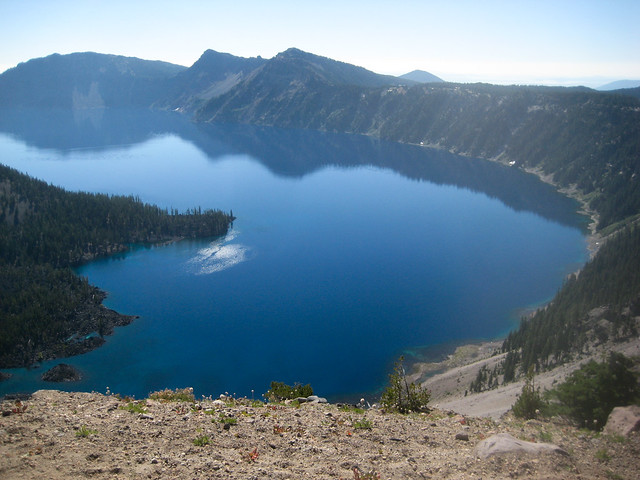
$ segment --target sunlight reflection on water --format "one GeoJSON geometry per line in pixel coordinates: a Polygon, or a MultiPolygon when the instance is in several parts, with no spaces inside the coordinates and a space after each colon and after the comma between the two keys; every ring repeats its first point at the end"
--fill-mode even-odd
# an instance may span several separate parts
{"type": "Polygon", "coordinates": [[[244,245],[236,243],[231,243],[237,236],[237,232],[232,230],[224,238],[215,240],[208,247],[200,249],[194,257],[188,260],[189,265],[197,275],[207,275],[225,270],[249,259],[250,248],[244,245]]]}

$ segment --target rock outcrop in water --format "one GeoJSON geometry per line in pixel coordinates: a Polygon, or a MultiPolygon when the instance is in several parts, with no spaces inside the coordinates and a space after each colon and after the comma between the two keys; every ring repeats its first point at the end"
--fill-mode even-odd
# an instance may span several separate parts
{"type": "Polygon", "coordinates": [[[81,375],[79,371],[72,366],[67,364],[62,363],[53,367],[41,376],[42,380],[50,382],[68,382],[77,381],[81,379],[81,375]]]}

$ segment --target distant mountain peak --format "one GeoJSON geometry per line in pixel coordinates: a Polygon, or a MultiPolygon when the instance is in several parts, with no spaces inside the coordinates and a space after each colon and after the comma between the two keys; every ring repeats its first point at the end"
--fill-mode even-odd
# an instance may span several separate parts
{"type": "Polygon", "coordinates": [[[416,70],[400,76],[402,79],[414,81],[420,83],[429,83],[444,82],[444,80],[428,72],[421,70],[416,70]]]}
{"type": "Polygon", "coordinates": [[[298,56],[306,54],[308,53],[303,51],[302,50],[295,47],[291,47],[286,50],[277,54],[276,57],[297,56],[298,56]]]}
{"type": "Polygon", "coordinates": [[[620,80],[612,82],[606,84],[596,88],[596,90],[605,91],[609,91],[613,90],[635,88],[640,87],[640,80],[630,80],[620,80]]]}
{"type": "Polygon", "coordinates": [[[290,48],[277,54],[272,60],[294,60],[305,61],[314,63],[319,64],[328,64],[339,65],[344,63],[342,62],[314,54],[302,50],[294,47],[290,48]]]}

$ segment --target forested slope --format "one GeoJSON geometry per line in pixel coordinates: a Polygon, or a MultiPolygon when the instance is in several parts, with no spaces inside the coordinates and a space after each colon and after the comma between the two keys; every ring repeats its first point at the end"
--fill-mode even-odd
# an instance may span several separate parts
{"type": "Polygon", "coordinates": [[[549,305],[537,312],[531,319],[523,320],[519,328],[508,335],[503,344],[503,351],[508,353],[503,368],[505,382],[512,380],[520,373],[527,372],[531,366],[536,371],[553,367],[570,360],[589,343],[596,344],[611,340],[618,341],[638,335],[636,317],[640,315],[640,226],[636,225],[624,228],[609,239],[592,261],[588,262],[579,274],[570,276],[549,305]]]}
{"type": "Polygon", "coordinates": [[[329,84],[313,77],[306,82],[284,82],[272,72],[276,67],[272,65],[258,75],[221,96],[212,100],[197,113],[200,121],[246,123],[366,134],[390,140],[434,146],[467,156],[498,160],[519,167],[537,169],[552,177],[555,183],[564,187],[577,187],[599,214],[599,228],[604,228],[640,211],[640,101],[632,97],[583,89],[483,85],[437,84],[372,88],[329,84]]]}
{"type": "Polygon", "coordinates": [[[39,359],[74,354],[93,348],[102,342],[101,336],[111,331],[114,325],[127,324],[132,319],[108,310],[100,304],[105,294],[73,273],[70,267],[97,257],[127,250],[133,243],[155,243],[182,237],[216,236],[226,233],[233,219],[231,215],[218,211],[190,211],[182,215],[145,204],[136,198],[82,193],[71,193],[30,178],[0,164],[0,332],[0,367],[28,365],[39,359]]]}
{"type": "MultiPolygon", "coordinates": [[[[561,362],[583,346],[588,335],[621,337],[633,333],[640,283],[637,275],[640,253],[637,222],[640,217],[640,104],[636,89],[602,93],[585,88],[564,88],[441,83],[416,85],[292,48],[267,61],[236,59],[209,51],[191,69],[118,57],[89,54],[56,55],[23,64],[0,75],[0,104],[96,108],[115,106],[153,106],[187,111],[202,104],[194,119],[201,122],[240,123],[364,134],[389,140],[431,146],[472,157],[493,160],[546,175],[558,186],[575,191],[595,213],[598,231],[605,236],[617,231],[578,277],[569,279],[552,303],[526,322],[504,342],[510,358],[505,371],[507,379],[531,365],[541,369],[561,362]],[[594,326],[592,311],[597,308],[603,313],[594,326]]],[[[207,234],[200,215],[185,218],[145,206],[133,199],[75,195],[71,207],[62,199],[38,202],[38,192],[19,192],[17,179],[0,180],[1,247],[11,259],[1,261],[22,272],[34,265],[61,276],[58,268],[121,249],[128,242],[153,241],[180,234],[207,234]],[[63,223],[76,241],[71,245],[63,233],[63,223]],[[100,221],[92,224],[82,212],[92,212],[100,221]],[[64,217],[69,208],[80,216],[64,217]]],[[[40,348],[24,342],[26,364],[40,348]]],[[[54,275],[44,271],[30,278],[54,275]]],[[[32,302],[35,309],[44,302],[32,302]]],[[[57,311],[53,304],[46,311],[57,311]]]]}

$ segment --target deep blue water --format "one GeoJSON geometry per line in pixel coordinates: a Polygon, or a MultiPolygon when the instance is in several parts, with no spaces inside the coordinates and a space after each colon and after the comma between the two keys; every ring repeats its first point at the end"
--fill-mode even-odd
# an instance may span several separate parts
{"type": "Polygon", "coordinates": [[[0,122],[0,162],[67,189],[138,195],[142,200],[183,210],[195,206],[232,210],[237,219],[226,238],[184,241],[163,247],[139,248],[123,256],[95,261],[77,271],[110,294],[105,304],[123,313],[141,316],[129,326],[117,329],[104,346],[85,355],[44,363],[39,369],[14,369],[11,380],[0,383],[0,393],[50,388],[115,392],[142,397],[158,389],[193,386],[197,395],[217,395],[224,392],[260,397],[273,381],[311,383],[317,393],[336,400],[373,393],[385,383],[390,364],[403,352],[465,340],[497,338],[516,326],[522,312],[551,299],[567,275],[585,262],[584,219],[576,214],[576,205],[533,177],[510,168],[417,147],[383,142],[364,137],[240,126],[196,126],[177,116],[108,111],[82,117],[66,112],[52,112],[47,115],[5,114],[0,122]],[[63,385],[41,382],[40,373],[62,361],[83,371],[83,381],[63,385]]]}

